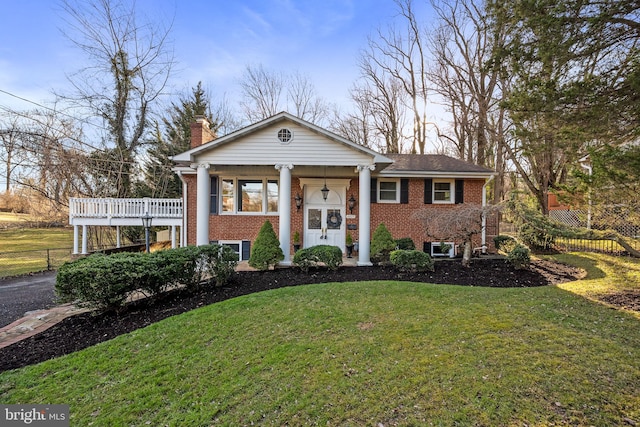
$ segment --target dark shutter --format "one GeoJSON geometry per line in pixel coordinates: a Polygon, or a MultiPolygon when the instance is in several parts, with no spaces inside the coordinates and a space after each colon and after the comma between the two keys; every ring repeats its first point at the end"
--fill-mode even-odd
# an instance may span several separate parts
{"type": "Polygon", "coordinates": [[[427,254],[431,255],[431,242],[423,242],[423,252],[427,253],[427,254]]]}
{"type": "Polygon", "coordinates": [[[210,180],[210,214],[214,215],[218,213],[218,177],[212,176],[210,180]]]}
{"type": "Polygon", "coordinates": [[[373,203],[377,203],[377,178],[371,178],[370,198],[370,202],[373,203]]]}
{"type": "Polygon", "coordinates": [[[431,178],[428,178],[424,180],[424,203],[427,204],[432,204],[433,202],[433,183],[431,178]]]}
{"type": "Polygon", "coordinates": [[[247,240],[243,240],[242,242],[241,253],[242,260],[249,260],[250,256],[250,252],[251,242],[247,240]]]}
{"type": "Polygon", "coordinates": [[[409,202],[409,179],[401,179],[400,184],[400,203],[403,204],[408,204],[409,202]]]}
{"type": "Polygon", "coordinates": [[[464,180],[460,179],[456,179],[458,180],[455,180],[455,204],[460,204],[464,203],[464,180]]]}

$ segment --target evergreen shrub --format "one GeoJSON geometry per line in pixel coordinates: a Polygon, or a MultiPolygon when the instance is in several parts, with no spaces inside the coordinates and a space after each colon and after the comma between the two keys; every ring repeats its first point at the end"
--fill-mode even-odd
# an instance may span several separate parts
{"type": "Polygon", "coordinates": [[[319,245],[303,249],[296,252],[293,259],[293,264],[302,269],[303,271],[308,272],[309,268],[317,266],[321,263],[330,269],[335,270],[342,264],[342,252],[340,248],[336,246],[326,245],[319,245]]]}
{"type": "Polygon", "coordinates": [[[251,250],[251,254],[248,263],[251,266],[259,270],[268,270],[270,266],[274,266],[280,261],[284,260],[284,253],[280,247],[280,243],[271,224],[267,219],[260,230],[251,250]]]}
{"type": "Polygon", "coordinates": [[[507,254],[507,261],[513,265],[515,269],[520,269],[527,268],[531,261],[530,256],[530,252],[529,248],[521,244],[516,244],[514,248],[507,254]]]}
{"type": "Polygon", "coordinates": [[[206,279],[220,286],[227,282],[235,270],[237,263],[236,255],[229,247],[217,245],[204,245],[164,250],[148,254],[144,253],[119,253],[111,255],[96,254],[67,263],[60,267],[56,279],[56,292],[61,302],[73,302],[83,306],[105,310],[119,309],[133,292],[140,291],[149,296],[159,295],[176,285],[183,285],[187,287],[200,286],[206,279]]]}
{"type": "Polygon", "coordinates": [[[372,237],[370,249],[370,257],[372,262],[376,264],[384,264],[389,262],[389,256],[390,252],[396,249],[397,245],[391,234],[383,222],[381,223],[374,232],[372,237]]]}
{"type": "Polygon", "coordinates": [[[414,250],[416,249],[415,244],[411,238],[407,237],[403,238],[401,238],[396,240],[396,245],[398,249],[403,250],[414,250]]]}
{"type": "Polygon", "coordinates": [[[514,237],[507,235],[499,235],[494,237],[494,244],[496,249],[505,253],[509,253],[512,249],[513,250],[517,243],[516,239],[514,237]]]}
{"type": "Polygon", "coordinates": [[[424,252],[415,250],[405,250],[399,249],[391,252],[390,255],[390,261],[393,266],[402,271],[434,271],[434,262],[430,255],[424,252]]]}

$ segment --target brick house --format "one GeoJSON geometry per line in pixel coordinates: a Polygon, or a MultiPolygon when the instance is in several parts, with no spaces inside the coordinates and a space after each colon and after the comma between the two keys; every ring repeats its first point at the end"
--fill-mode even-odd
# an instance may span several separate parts
{"type": "Polygon", "coordinates": [[[200,245],[215,242],[232,246],[242,259],[248,259],[252,243],[264,221],[269,219],[278,235],[285,257],[283,264],[290,264],[292,257],[292,237],[298,231],[303,248],[325,243],[344,249],[347,232],[358,242],[358,265],[370,265],[369,251],[371,234],[380,223],[384,223],[395,238],[411,237],[417,247],[437,253],[438,242],[427,242],[420,223],[411,217],[414,211],[426,208],[447,209],[458,203],[483,203],[486,198],[485,189],[493,174],[491,170],[443,155],[380,154],[287,113],[283,112],[219,138],[210,132],[206,119],[198,117],[191,127],[191,149],[173,157],[176,172],[183,181],[184,215],[183,238],[186,243],[200,245]]]}

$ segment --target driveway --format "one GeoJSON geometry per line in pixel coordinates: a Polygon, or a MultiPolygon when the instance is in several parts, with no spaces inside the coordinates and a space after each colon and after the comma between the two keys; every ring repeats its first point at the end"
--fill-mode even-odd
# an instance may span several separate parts
{"type": "Polygon", "coordinates": [[[56,305],[54,292],[56,272],[46,272],[37,274],[8,279],[0,279],[0,328],[9,324],[23,317],[26,312],[40,309],[44,309],[52,307],[56,305]]]}

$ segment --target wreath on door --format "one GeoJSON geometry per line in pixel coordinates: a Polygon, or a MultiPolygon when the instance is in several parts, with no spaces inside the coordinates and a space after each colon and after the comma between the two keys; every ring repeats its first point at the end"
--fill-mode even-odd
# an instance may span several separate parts
{"type": "Polygon", "coordinates": [[[330,229],[339,229],[341,225],[342,221],[342,218],[340,213],[339,212],[335,212],[328,215],[327,220],[327,227],[330,229]]]}

